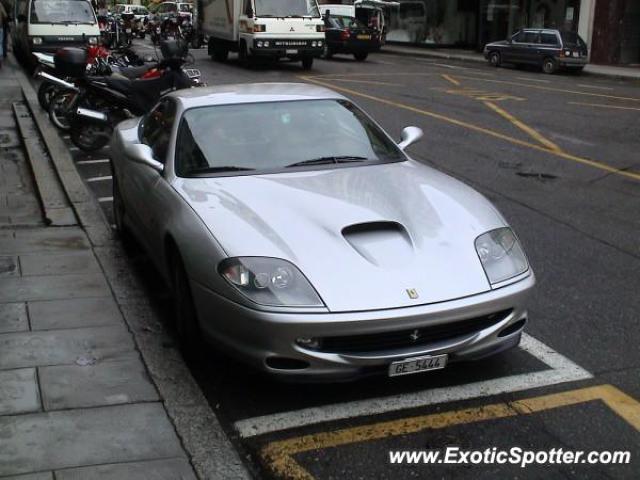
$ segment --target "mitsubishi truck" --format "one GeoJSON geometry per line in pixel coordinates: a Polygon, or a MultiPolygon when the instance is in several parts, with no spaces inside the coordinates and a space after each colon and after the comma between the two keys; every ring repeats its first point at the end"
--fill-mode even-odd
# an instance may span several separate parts
{"type": "Polygon", "coordinates": [[[302,62],[303,69],[311,69],[314,59],[323,53],[325,40],[324,25],[316,0],[203,0],[201,12],[203,34],[208,37],[208,52],[215,60],[225,62],[230,52],[237,52],[241,64],[248,66],[260,59],[275,59],[287,58],[302,62]]]}

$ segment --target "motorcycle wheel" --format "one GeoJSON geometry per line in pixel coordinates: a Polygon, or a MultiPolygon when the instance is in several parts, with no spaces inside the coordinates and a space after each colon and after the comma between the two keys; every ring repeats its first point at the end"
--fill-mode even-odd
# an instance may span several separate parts
{"type": "Polygon", "coordinates": [[[63,131],[70,131],[71,126],[68,120],[69,106],[69,96],[75,93],[67,91],[62,91],[54,95],[50,100],[48,111],[50,121],[59,129],[63,131]]]}
{"type": "Polygon", "coordinates": [[[39,87],[37,94],[39,103],[42,108],[47,111],[49,110],[50,101],[57,92],[57,87],[50,83],[46,82],[42,82],[39,87]]]}
{"type": "Polygon", "coordinates": [[[80,149],[86,152],[93,152],[99,150],[107,145],[111,137],[112,129],[109,125],[86,124],[73,125],[74,127],[70,134],[70,138],[73,144],[80,149]]]}

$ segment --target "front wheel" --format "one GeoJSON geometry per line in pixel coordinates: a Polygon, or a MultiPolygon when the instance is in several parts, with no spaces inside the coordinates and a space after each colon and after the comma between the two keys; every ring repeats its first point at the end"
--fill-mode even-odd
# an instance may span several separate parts
{"type": "Polygon", "coordinates": [[[547,74],[551,74],[555,73],[557,69],[557,65],[556,61],[552,58],[545,58],[543,62],[542,68],[543,72],[547,74]]]}
{"type": "Polygon", "coordinates": [[[501,64],[501,56],[499,52],[490,52],[488,59],[490,64],[495,67],[499,67],[501,64]]]}
{"type": "Polygon", "coordinates": [[[99,150],[108,144],[110,140],[112,132],[112,128],[108,125],[104,124],[79,124],[74,126],[70,133],[70,138],[73,144],[80,149],[86,152],[93,152],[99,150]]]}
{"type": "Polygon", "coordinates": [[[354,54],[354,57],[356,61],[364,61],[368,57],[368,53],[366,52],[359,52],[354,54]]]}
{"type": "Polygon", "coordinates": [[[309,70],[312,68],[314,59],[314,58],[309,56],[307,57],[303,57],[302,60],[302,68],[305,70],[309,70]]]}

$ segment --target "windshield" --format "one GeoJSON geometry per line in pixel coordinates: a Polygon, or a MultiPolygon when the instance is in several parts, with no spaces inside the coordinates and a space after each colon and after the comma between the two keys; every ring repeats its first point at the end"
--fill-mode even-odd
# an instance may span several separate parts
{"type": "Polygon", "coordinates": [[[192,6],[189,4],[179,4],[179,10],[182,12],[191,12],[192,10],[192,6]]]}
{"type": "Polygon", "coordinates": [[[331,23],[334,28],[339,28],[343,29],[348,28],[365,28],[365,25],[357,19],[352,17],[344,16],[335,16],[331,15],[329,18],[331,23]]]}
{"type": "Polygon", "coordinates": [[[298,16],[309,16],[318,17],[320,16],[316,1],[317,0],[255,0],[256,16],[266,17],[267,16],[279,17],[298,16]]]}
{"type": "Polygon", "coordinates": [[[362,112],[349,102],[340,100],[306,100],[284,102],[229,105],[194,108],[184,113],[178,135],[175,160],[177,176],[210,176],[216,171],[252,170],[256,173],[272,173],[294,165],[304,169],[318,164],[325,168],[336,168],[342,163],[353,165],[398,161],[406,159],[398,147],[362,112]]]}
{"type": "Polygon", "coordinates": [[[35,24],[95,24],[95,17],[93,9],[90,3],[85,0],[32,0],[30,23],[35,24]]]}

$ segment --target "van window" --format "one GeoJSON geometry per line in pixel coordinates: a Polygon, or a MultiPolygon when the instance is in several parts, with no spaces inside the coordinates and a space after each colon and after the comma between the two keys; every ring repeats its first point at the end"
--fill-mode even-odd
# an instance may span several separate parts
{"type": "Polygon", "coordinates": [[[95,24],[95,15],[91,4],[85,0],[32,0],[31,4],[30,23],[35,24],[95,24]]]}
{"type": "Polygon", "coordinates": [[[552,33],[541,33],[541,43],[546,45],[550,45],[557,46],[559,43],[556,35],[552,33]]]}

